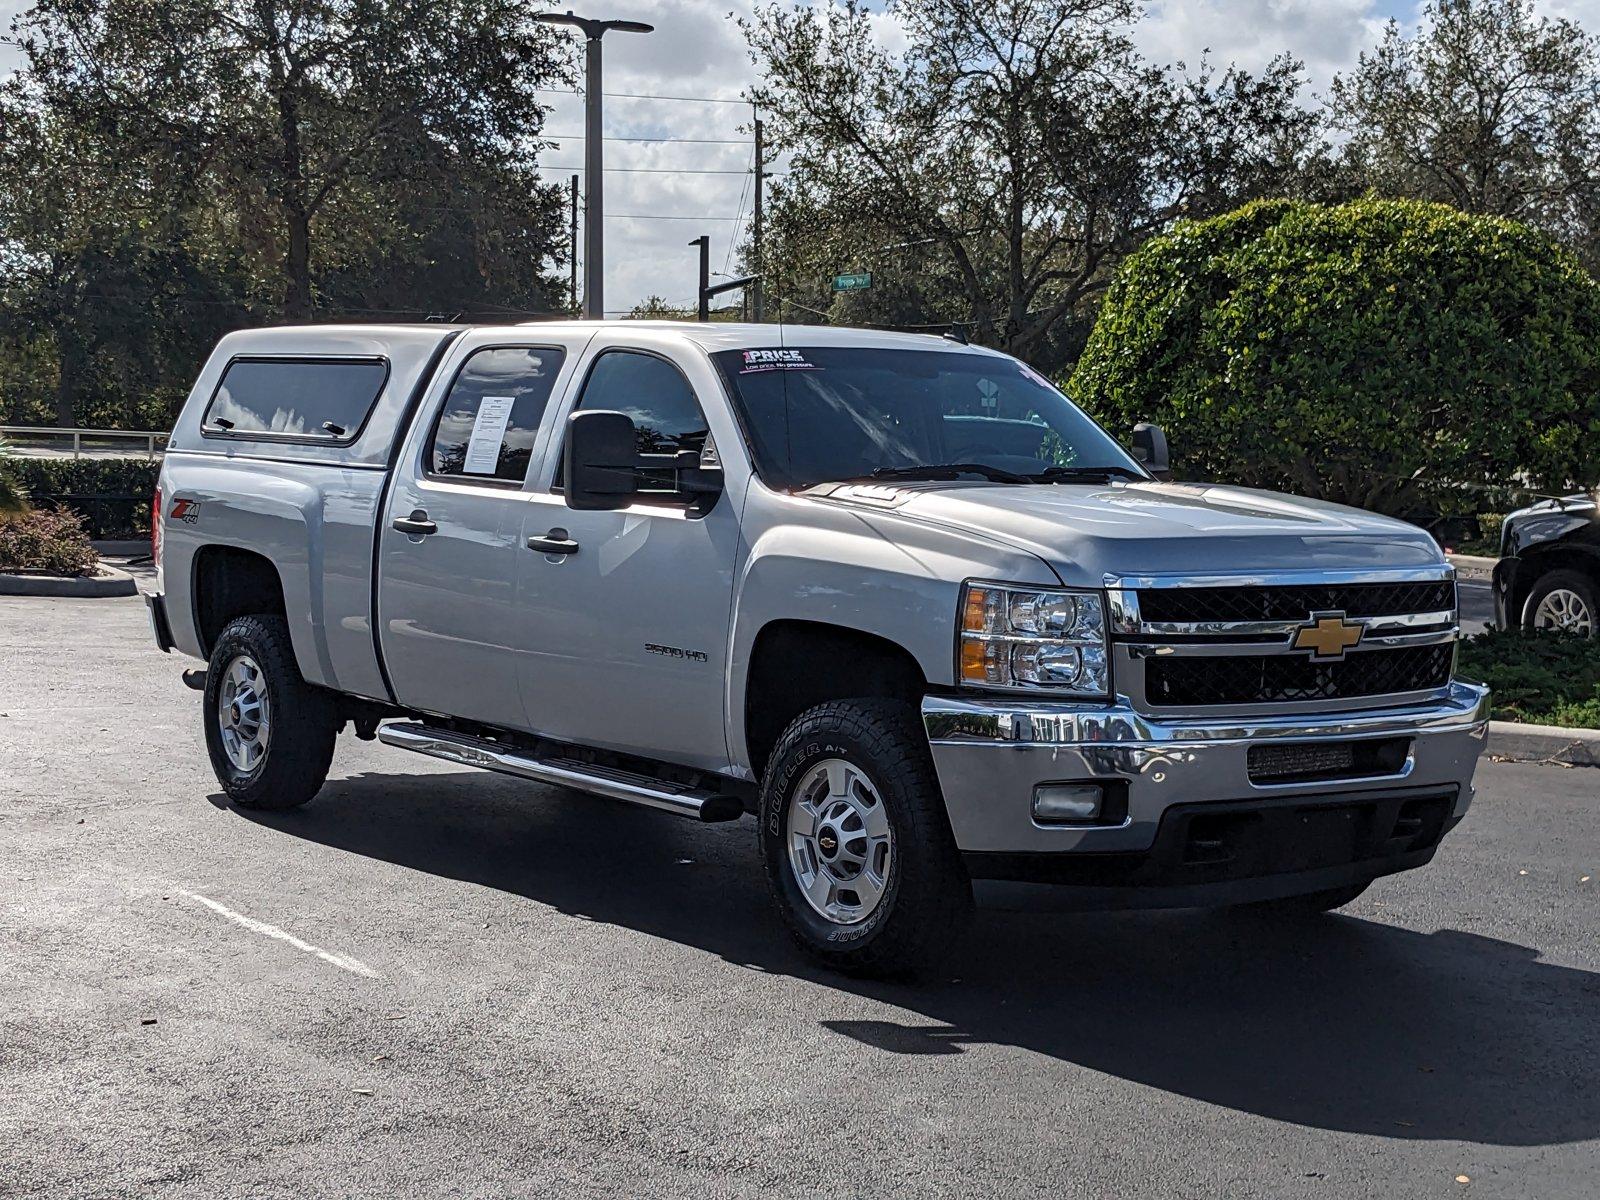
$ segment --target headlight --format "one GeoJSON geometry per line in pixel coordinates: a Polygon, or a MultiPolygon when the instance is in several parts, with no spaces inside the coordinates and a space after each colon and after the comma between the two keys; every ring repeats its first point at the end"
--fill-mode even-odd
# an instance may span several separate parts
{"type": "Polygon", "coordinates": [[[968,583],[963,590],[958,652],[960,682],[970,686],[1039,689],[1077,696],[1106,697],[1109,693],[1109,667],[1103,599],[1098,591],[1020,588],[983,583],[968,583]]]}

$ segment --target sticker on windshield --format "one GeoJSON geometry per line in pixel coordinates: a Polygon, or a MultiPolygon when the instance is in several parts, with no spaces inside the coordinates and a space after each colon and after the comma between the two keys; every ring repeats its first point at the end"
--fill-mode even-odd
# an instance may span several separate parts
{"type": "Polygon", "coordinates": [[[743,350],[743,366],[739,374],[745,374],[778,370],[810,370],[821,369],[817,364],[809,363],[800,350],[780,349],[743,350]]]}

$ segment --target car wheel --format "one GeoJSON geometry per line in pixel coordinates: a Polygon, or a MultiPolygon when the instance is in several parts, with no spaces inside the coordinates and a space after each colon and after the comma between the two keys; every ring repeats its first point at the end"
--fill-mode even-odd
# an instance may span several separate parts
{"type": "Polygon", "coordinates": [[[306,683],[296,666],[286,621],[276,616],[246,616],[231,621],[218,637],[210,658],[204,692],[203,723],[208,752],[217,779],[228,796],[241,807],[275,810],[290,809],[307,803],[321,788],[331,763],[338,724],[329,694],[306,683]]]}
{"type": "Polygon", "coordinates": [[[1600,627],[1600,600],[1594,580],[1581,572],[1569,569],[1557,569],[1540,576],[1536,581],[1524,608],[1523,625],[1530,631],[1560,632],[1592,638],[1600,627]]]}
{"type": "Polygon", "coordinates": [[[759,813],[761,854],[769,887],[788,930],[807,953],[830,968],[851,974],[891,977],[915,974],[932,967],[951,945],[972,906],[971,888],[951,834],[926,741],[913,708],[900,702],[868,699],[826,703],[806,711],[788,726],[771,755],[763,778],[759,813]]]}

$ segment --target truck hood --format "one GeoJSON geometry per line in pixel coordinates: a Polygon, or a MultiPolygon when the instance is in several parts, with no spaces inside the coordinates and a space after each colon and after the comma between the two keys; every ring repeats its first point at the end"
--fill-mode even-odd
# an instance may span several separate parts
{"type": "Polygon", "coordinates": [[[1205,574],[1316,569],[1404,569],[1442,565],[1445,560],[1433,539],[1423,530],[1403,522],[1345,506],[1250,489],[1199,484],[1121,483],[1105,485],[1059,485],[1007,486],[982,483],[938,483],[839,489],[829,499],[875,508],[892,508],[898,515],[984,536],[1039,556],[1070,586],[1102,586],[1107,575],[1205,574]]]}

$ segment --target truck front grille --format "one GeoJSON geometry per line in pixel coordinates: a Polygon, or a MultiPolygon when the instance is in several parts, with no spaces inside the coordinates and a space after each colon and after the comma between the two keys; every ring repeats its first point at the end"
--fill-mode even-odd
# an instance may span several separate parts
{"type": "Polygon", "coordinates": [[[1145,622],[1196,623],[1304,620],[1313,612],[1342,611],[1349,617],[1369,617],[1452,611],[1456,606],[1455,583],[1450,580],[1420,582],[1344,583],[1286,586],[1167,588],[1146,588],[1138,592],[1139,613],[1145,622]]]}
{"type": "Polygon", "coordinates": [[[1318,662],[1303,656],[1286,654],[1194,657],[1164,656],[1145,660],[1145,699],[1155,707],[1194,707],[1340,700],[1440,689],[1449,683],[1453,653],[1450,642],[1431,645],[1362,651],[1335,662],[1318,662]]]}

